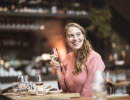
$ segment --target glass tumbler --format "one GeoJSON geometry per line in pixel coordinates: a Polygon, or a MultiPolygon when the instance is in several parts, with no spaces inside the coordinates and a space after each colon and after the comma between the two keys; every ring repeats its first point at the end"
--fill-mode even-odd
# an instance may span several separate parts
{"type": "Polygon", "coordinates": [[[92,86],[94,92],[94,96],[93,100],[106,100],[107,98],[106,99],[107,95],[107,92],[105,84],[105,80],[104,73],[101,71],[99,70],[95,72],[94,78],[92,86]]]}
{"type": "Polygon", "coordinates": [[[30,85],[28,79],[29,79],[27,75],[20,75],[22,76],[18,76],[19,83],[18,86],[21,92],[21,95],[26,95],[28,90],[30,87],[30,85]]]}
{"type": "Polygon", "coordinates": [[[43,84],[44,84],[42,80],[42,76],[41,75],[37,75],[36,78],[36,83],[35,81],[36,89],[36,95],[38,96],[45,95],[45,90],[43,84]]]}

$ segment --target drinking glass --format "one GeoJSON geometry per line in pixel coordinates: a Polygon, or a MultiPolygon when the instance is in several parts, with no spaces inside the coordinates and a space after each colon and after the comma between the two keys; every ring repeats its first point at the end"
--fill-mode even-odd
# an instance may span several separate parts
{"type": "Polygon", "coordinates": [[[50,55],[52,61],[53,60],[58,60],[58,53],[57,48],[53,48],[50,55]]]}
{"type": "Polygon", "coordinates": [[[41,95],[45,95],[45,90],[43,86],[42,76],[41,75],[37,75],[36,78],[36,83],[35,81],[36,89],[36,95],[40,96],[41,95]]]}
{"type": "Polygon", "coordinates": [[[58,52],[57,48],[53,48],[51,54],[50,55],[51,61],[55,62],[55,66],[52,68],[56,68],[56,69],[60,67],[61,65],[61,63],[58,56],[58,52]]]}
{"type": "Polygon", "coordinates": [[[107,92],[107,90],[105,84],[105,77],[102,71],[99,70],[95,73],[93,82],[92,87],[94,91],[94,100],[106,100],[107,92]]]}
{"type": "Polygon", "coordinates": [[[18,86],[19,90],[20,88],[21,94],[21,95],[25,95],[30,87],[29,80],[28,82],[29,79],[27,75],[20,75],[22,76],[18,76],[19,83],[18,86]]]}

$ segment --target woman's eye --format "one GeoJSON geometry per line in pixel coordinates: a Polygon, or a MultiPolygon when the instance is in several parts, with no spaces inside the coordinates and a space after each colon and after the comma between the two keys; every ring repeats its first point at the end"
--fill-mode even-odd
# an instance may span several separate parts
{"type": "Polygon", "coordinates": [[[77,36],[80,36],[81,34],[82,33],[78,33],[77,36]]]}
{"type": "Polygon", "coordinates": [[[73,37],[73,35],[68,35],[68,37],[73,37]]]}

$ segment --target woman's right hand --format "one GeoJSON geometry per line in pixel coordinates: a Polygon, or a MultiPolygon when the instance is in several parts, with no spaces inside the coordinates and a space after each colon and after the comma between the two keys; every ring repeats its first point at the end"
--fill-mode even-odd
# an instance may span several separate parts
{"type": "Polygon", "coordinates": [[[51,57],[50,65],[54,68],[56,69],[60,69],[61,68],[61,64],[58,60],[58,53],[56,49],[57,48],[53,48],[53,53],[55,54],[50,55],[51,57]]]}
{"type": "Polygon", "coordinates": [[[50,63],[51,66],[56,69],[60,69],[61,67],[61,63],[55,60],[51,60],[50,63]]]}

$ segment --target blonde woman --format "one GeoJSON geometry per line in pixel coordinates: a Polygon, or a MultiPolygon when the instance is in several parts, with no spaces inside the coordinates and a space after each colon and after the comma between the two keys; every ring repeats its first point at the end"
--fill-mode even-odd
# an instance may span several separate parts
{"type": "Polygon", "coordinates": [[[82,26],[76,23],[70,23],[66,25],[64,32],[65,38],[67,43],[70,47],[72,50],[72,52],[68,53],[66,57],[61,64],[57,61],[56,60],[52,60],[50,63],[52,67],[56,68],[57,78],[58,78],[58,82],[60,86],[64,92],[76,93],[80,93],[82,97],[84,96],[86,97],[91,96],[93,95],[92,84],[94,77],[95,72],[98,70],[104,71],[105,66],[100,55],[92,49],[92,47],[88,40],[86,40],[86,33],[82,26]]]}

